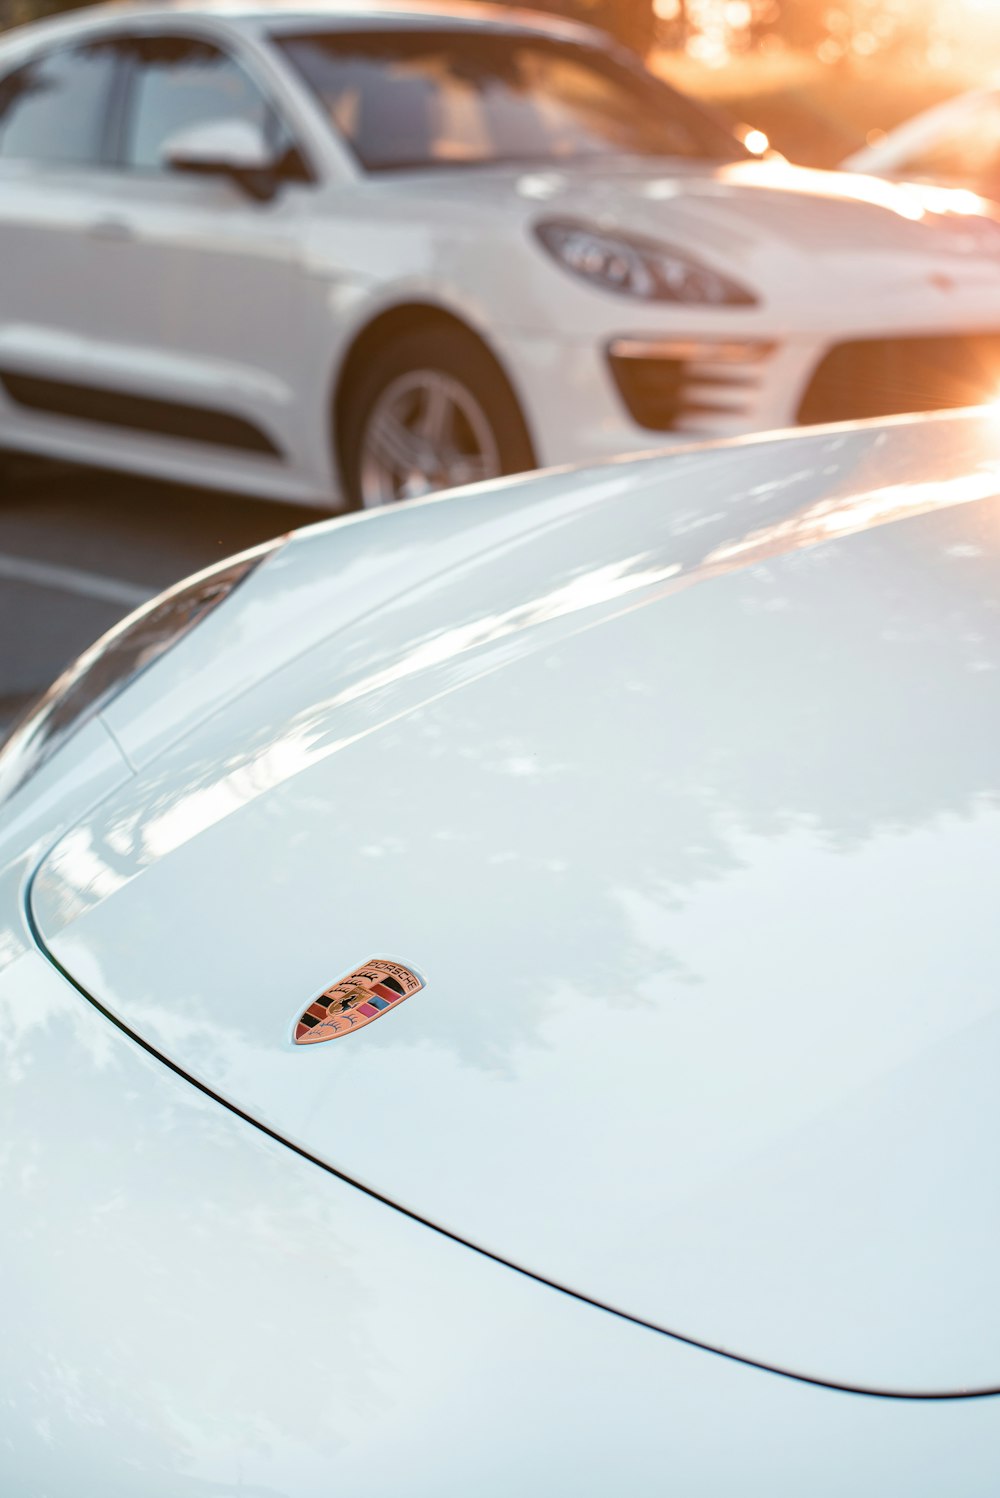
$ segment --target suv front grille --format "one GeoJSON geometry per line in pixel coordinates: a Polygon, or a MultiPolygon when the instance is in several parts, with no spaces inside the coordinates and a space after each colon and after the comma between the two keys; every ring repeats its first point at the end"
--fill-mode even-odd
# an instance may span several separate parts
{"type": "Polygon", "coordinates": [[[688,417],[738,417],[745,412],[754,392],[754,378],[748,371],[708,365],[707,361],[676,358],[621,356],[612,349],[608,354],[610,367],[618,390],[633,421],[645,429],[658,432],[689,429],[688,417]]]}

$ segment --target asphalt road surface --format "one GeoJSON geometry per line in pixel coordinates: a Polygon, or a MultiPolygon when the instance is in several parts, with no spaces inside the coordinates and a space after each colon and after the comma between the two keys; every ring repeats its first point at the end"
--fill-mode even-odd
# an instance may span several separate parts
{"type": "Polygon", "coordinates": [[[132,478],[24,462],[0,491],[0,739],[21,713],[81,651],[130,610],[175,581],[231,553],[322,517],[316,510],[226,496],[132,478]]]}

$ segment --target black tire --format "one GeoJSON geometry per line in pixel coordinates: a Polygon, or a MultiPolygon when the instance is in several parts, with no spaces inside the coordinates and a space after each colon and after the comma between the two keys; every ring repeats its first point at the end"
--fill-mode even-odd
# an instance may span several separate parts
{"type": "Polygon", "coordinates": [[[361,508],[364,502],[362,473],[367,431],[373,412],[388,388],[404,376],[430,371],[456,382],[470,395],[493,433],[501,474],[514,474],[537,466],[524,416],[504,374],[491,354],[472,334],[452,325],[430,324],[405,331],[377,349],[352,378],[345,392],[337,425],[340,469],[345,497],[350,508],[361,508]]]}

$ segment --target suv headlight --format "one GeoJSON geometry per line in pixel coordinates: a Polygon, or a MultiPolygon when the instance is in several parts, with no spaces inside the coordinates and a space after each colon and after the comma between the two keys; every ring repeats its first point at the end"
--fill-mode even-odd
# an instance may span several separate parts
{"type": "Polygon", "coordinates": [[[262,561],[284,545],[284,537],[236,556],[181,582],[124,619],[79,657],[58,679],[15,728],[0,753],[0,803],[10,796],[73,734],[96,715],[145,670],[217,608],[262,561]]]}
{"type": "Polygon", "coordinates": [[[581,224],[564,221],[548,221],[535,226],[536,235],[548,253],[570,272],[610,292],[649,301],[665,301],[688,304],[733,305],[754,305],[758,300],[751,291],[687,254],[654,242],[607,233],[581,224]]]}

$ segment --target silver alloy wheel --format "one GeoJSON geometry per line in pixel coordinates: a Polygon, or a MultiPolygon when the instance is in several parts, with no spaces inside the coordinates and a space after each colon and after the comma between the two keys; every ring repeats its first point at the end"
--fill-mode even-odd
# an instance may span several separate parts
{"type": "Polygon", "coordinates": [[[478,401],[460,381],[440,370],[416,369],[396,377],[381,392],[370,411],[361,442],[360,467],[360,497],[365,509],[417,497],[440,489],[499,476],[501,472],[500,454],[493,428],[478,401]]]}

